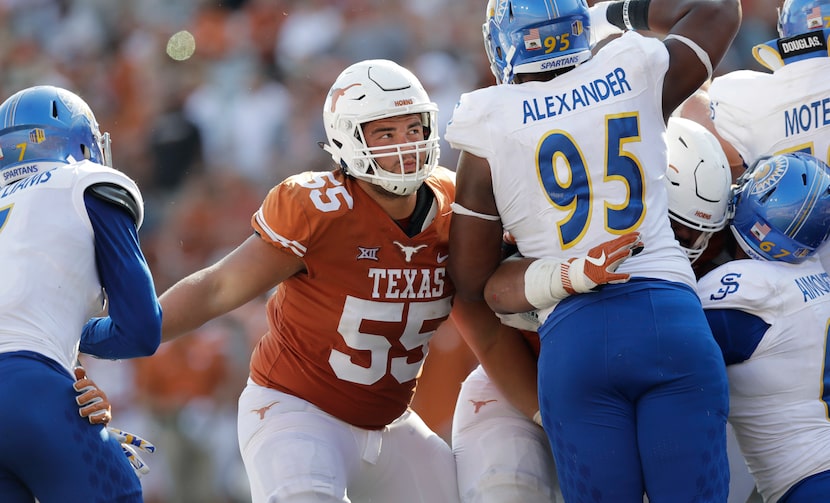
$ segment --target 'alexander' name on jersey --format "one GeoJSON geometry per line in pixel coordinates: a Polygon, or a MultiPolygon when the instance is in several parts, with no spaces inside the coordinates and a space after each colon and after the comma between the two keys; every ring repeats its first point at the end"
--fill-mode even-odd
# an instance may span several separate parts
{"type": "Polygon", "coordinates": [[[601,79],[597,79],[591,82],[585,83],[561,94],[523,101],[523,124],[560,115],[593,105],[615,96],[623,94],[633,89],[626,78],[625,72],[622,68],[618,67],[601,79]]]}
{"type": "Polygon", "coordinates": [[[446,272],[446,268],[442,267],[435,268],[401,269],[369,268],[368,277],[373,281],[372,298],[391,299],[428,299],[444,297],[446,272]]]}

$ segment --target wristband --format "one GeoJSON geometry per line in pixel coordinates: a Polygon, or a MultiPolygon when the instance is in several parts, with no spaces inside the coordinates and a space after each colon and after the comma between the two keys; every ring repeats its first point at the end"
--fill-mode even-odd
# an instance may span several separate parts
{"type": "Polygon", "coordinates": [[[634,30],[649,30],[648,19],[648,13],[650,0],[624,0],[621,2],[613,2],[608,6],[606,15],[609,22],[621,29],[634,30]]]}
{"type": "Polygon", "coordinates": [[[608,7],[614,2],[604,1],[595,4],[589,8],[591,35],[591,44],[592,46],[608,37],[622,33],[624,31],[607,20],[607,13],[608,7]]]}
{"type": "Polygon", "coordinates": [[[530,264],[524,274],[526,300],[537,309],[542,309],[550,307],[566,297],[571,293],[575,293],[571,287],[569,275],[569,264],[550,259],[537,259],[530,264]]]}

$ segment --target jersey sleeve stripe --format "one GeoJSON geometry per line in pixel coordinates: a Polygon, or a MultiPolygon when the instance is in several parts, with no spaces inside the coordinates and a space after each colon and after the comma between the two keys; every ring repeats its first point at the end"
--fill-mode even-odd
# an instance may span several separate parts
{"type": "Polygon", "coordinates": [[[257,212],[255,217],[258,224],[271,240],[282,245],[284,247],[292,251],[297,257],[303,258],[308,249],[299,242],[285,238],[285,237],[279,234],[269,227],[265,219],[261,207],[257,212]]]}

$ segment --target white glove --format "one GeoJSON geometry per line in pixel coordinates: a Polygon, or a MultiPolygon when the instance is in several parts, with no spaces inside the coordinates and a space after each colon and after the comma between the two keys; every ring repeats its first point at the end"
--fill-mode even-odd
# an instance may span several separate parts
{"type": "Polygon", "coordinates": [[[155,450],[155,446],[146,440],[138,436],[113,427],[106,427],[107,432],[121,444],[122,449],[138,477],[149,473],[150,469],[139,455],[137,449],[146,453],[153,453],[155,450]]]}

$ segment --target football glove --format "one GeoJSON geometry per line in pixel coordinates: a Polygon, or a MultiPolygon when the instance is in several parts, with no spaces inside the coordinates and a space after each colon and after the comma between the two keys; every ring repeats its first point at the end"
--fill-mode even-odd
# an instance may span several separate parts
{"type": "MultiPolygon", "coordinates": [[[[86,417],[91,424],[107,425],[112,418],[111,405],[105,393],[87,376],[84,368],[79,366],[74,369],[76,380],[73,386],[79,394],[76,398],[76,402],[80,407],[79,412],[82,417],[86,417]]],[[[149,453],[155,452],[155,446],[137,435],[112,427],[106,427],[107,434],[117,440],[138,477],[149,473],[149,468],[139,455],[137,450],[149,453]]]]}
{"type": "Polygon", "coordinates": [[[112,427],[107,427],[107,432],[120,443],[123,451],[138,477],[149,473],[150,469],[139,455],[137,451],[142,451],[146,453],[153,453],[155,450],[155,446],[146,440],[134,434],[112,427]]]}
{"type": "Polygon", "coordinates": [[[74,368],[74,372],[76,380],[73,387],[79,394],[76,398],[76,402],[80,408],[79,413],[81,417],[86,417],[91,424],[100,424],[104,425],[108,424],[112,417],[111,409],[111,405],[107,398],[106,394],[87,376],[84,368],[79,366],[74,368]]]}
{"type": "Polygon", "coordinates": [[[539,259],[531,263],[525,273],[525,295],[528,302],[538,309],[544,309],[552,306],[569,295],[589,292],[601,285],[612,283],[622,283],[630,280],[630,275],[616,272],[616,270],[624,260],[642,251],[644,245],[640,239],[640,233],[631,232],[600,244],[589,250],[586,257],[572,258],[565,262],[548,259],[539,259]]]}

